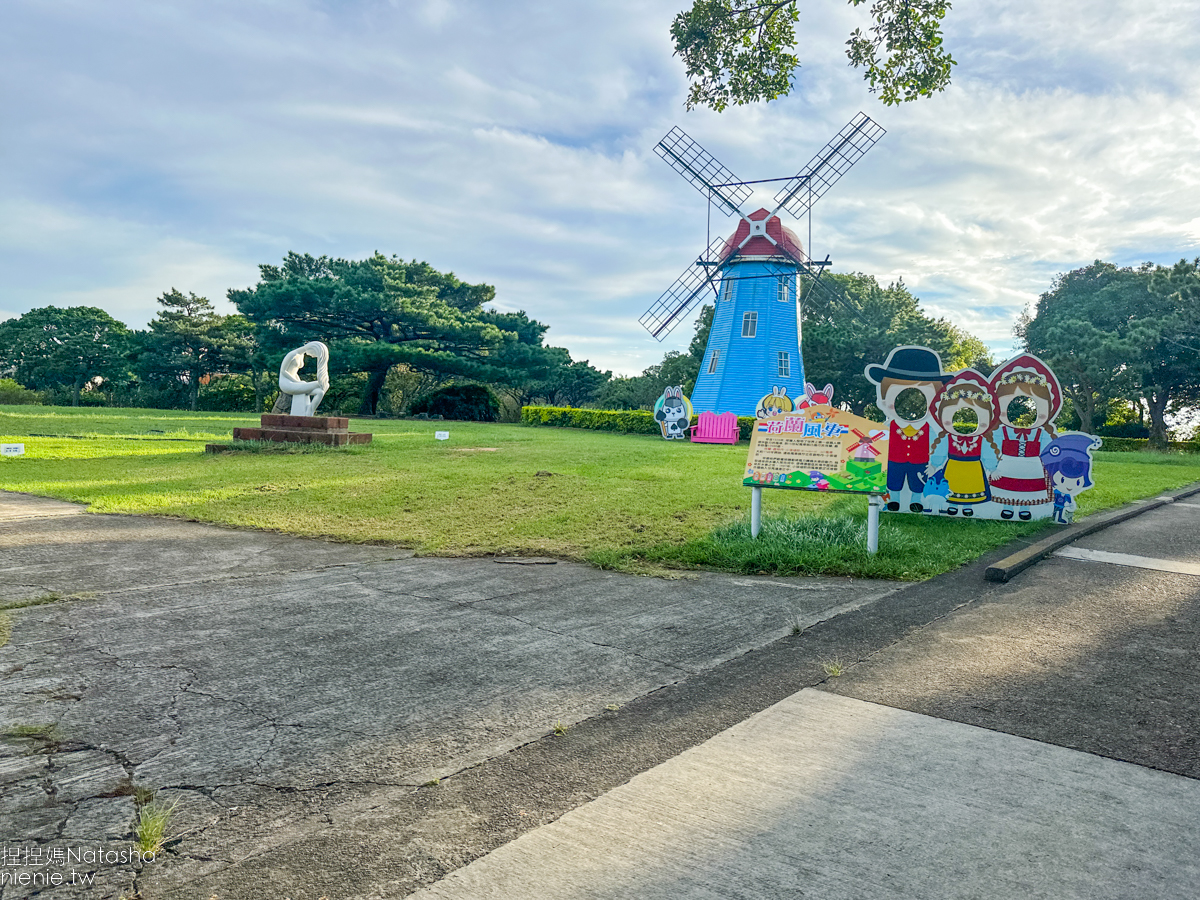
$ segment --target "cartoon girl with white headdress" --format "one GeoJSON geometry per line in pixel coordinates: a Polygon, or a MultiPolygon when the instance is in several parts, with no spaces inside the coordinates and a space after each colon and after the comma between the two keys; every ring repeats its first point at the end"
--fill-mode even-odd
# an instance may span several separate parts
{"type": "MultiPolygon", "coordinates": [[[[995,401],[986,378],[972,368],[958,373],[946,383],[944,389],[930,404],[930,412],[943,430],[931,449],[931,456],[944,439],[949,441],[947,459],[942,471],[944,479],[949,488],[947,514],[956,515],[961,505],[963,517],[973,517],[975,504],[987,502],[991,496],[982,458],[983,444],[985,439],[994,452],[999,452],[990,434],[996,424],[995,401]],[[956,418],[962,412],[969,413],[962,421],[956,422],[956,418]]],[[[931,461],[926,471],[932,475],[936,467],[931,461]]]]}
{"type": "Polygon", "coordinates": [[[1035,356],[1024,354],[1007,361],[993,372],[990,383],[997,401],[1000,420],[1000,454],[997,467],[990,475],[992,499],[1003,508],[1000,515],[1005,519],[1013,519],[1015,510],[1020,520],[1032,519],[1031,507],[1052,503],[1053,490],[1040,456],[1057,434],[1052,423],[1062,406],[1061,388],[1050,368],[1035,356]]]}

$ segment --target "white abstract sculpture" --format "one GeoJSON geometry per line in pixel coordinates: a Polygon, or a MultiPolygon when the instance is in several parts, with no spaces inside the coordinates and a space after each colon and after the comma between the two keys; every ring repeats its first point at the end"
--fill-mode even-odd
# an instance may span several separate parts
{"type": "Polygon", "coordinates": [[[284,358],[280,368],[279,385],[281,392],[291,396],[291,415],[312,416],[329,388],[328,361],[329,351],[327,346],[319,341],[312,341],[288,353],[284,358]],[[304,365],[306,356],[314,356],[317,361],[317,376],[315,381],[301,381],[298,374],[304,365]]]}

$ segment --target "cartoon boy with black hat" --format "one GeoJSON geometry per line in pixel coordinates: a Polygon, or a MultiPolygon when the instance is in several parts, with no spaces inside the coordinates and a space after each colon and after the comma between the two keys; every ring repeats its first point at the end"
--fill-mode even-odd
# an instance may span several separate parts
{"type": "Polygon", "coordinates": [[[937,425],[930,411],[931,405],[952,375],[942,372],[941,360],[937,353],[925,347],[903,346],[892,349],[883,365],[868,365],[864,374],[877,388],[876,404],[889,422],[888,463],[886,484],[889,494],[888,511],[900,511],[902,502],[907,499],[907,511],[919,513],[925,511],[922,497],[926,482],[926,469],[930,460],[930,428],[937,425]],[[907,416],[897,412],[896,404],[903,391],[914,389],[925,398],[919,407],[914,396],[913,402],[904,404],[913,415],[907,416]]]}

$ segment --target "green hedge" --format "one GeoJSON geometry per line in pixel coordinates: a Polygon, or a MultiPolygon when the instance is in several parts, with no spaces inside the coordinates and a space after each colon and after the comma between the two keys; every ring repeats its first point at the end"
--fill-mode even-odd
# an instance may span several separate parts
{"type": "MultiPolygon", "coordinates": [[[[619,411],[531,406],[526,406],[521,409],[521,423],[527,425],[561,427],[572,427],[621,433],[661,435],[660,428],[652,412],[641,410],[619,411]]],[[[741,440],[749,440],[755,421],[754,417],[739,417],[738,422],[741,440]]],[[[694,427],[697,423],[698,417],[693,415],[691,423],[694,427]]]]}
{"type": "MultiPolygon", "coordinates": [[[[660,435],[660,429],[651,412],[642,410],[618,411],[530,406],[521,409],[521,424],[580,428],[621,433],[660,435]]],[[[1134,452],[1147,449],[1148,440],[1143,438],[1104,437],[1101,450],[1118,452],[1134,452]]],[[[1175,451],[1200,453],[1200,441],[1171,441],[1168,449],[1175,451]]],[[[756,420],[752,417],[739,417],[738,421],[741,441],[749,440],[756,420]]],[[[695,427],[698,417],[693,416],[691,422],[695,427]]]]}
{"type": "Polygon", "coordinates": [[[13,379],[3,377],[0,381],[0,404],[11,405],[42,405],[44,398],[42,394],[26,388],[13,379]]]}
{"type": "MultiPolygon", "coordinates": [[[[1102,437],[1103,443],[1100,450],[1118,452],[1134,452],[1148,449],[1148,439],[1140,438],[1102,437]]],[[[1168,448],[1173,451],[1200,453],[1200,441],[1169,441],[1168,448]]]]}
{"type": "Polygon", "coordinates": [[[651,412],[641,410],[619,411],[533,406],[524,406],[521,411],[521,422],[526,425],[581,428],[622,433],[647,434],[660,434],[660,429],[651,412]]]}
{"type": "MultiPolygon", "coordinates": [[[[200,384],[198,391],[198,410],[209,411],[253,412],[255,408],[255,393],[253,383],[250,377],[245,375],[225,375],[211,378],[207,384],[200,384]]],[[[265,408],[270,409],[269,403],[265,408]]]]}

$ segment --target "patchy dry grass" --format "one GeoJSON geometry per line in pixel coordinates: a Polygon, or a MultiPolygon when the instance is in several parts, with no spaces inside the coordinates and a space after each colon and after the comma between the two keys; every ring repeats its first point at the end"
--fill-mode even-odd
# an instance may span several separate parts
{"type": "MultiPolygon", "coordinates": [[[[884,516],[879,555],[865,555],[865,498],[790,491],[766,491],[764,540],[751,541],[748,534],[749,490],[740,484],[747,446],[704,445],[577,430],[451,422],[354,420],[351,428],[376,434],[372,445],[296,454],[245,452],[205,455],[205,442],[229,442],[232,427],[256,423],[250,415],[144,410],[72,409],[0,406],[0,440],[25,442],[26,457],[0,459],[0,488],[88,503],[92,512],[146,513],[357,542],[387,543],[439,555],[544,555],[588,560],[599,566],[646,573],[702,568],[785,574],[818,573],[917,579],[944,572],[1018,536],[1045,527],[1038,524],[950,521],[907,516],[884,516]],[[449,441],[435,441],[435,430],[449,430],[449,441]]],[[[1080,497],[1080,515],[1200,480],[1200,456],[1097,453],[1096,487],[1080,497]]]]}

